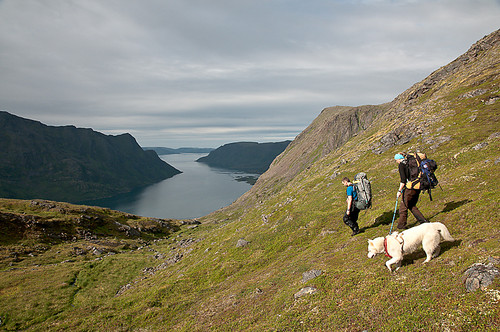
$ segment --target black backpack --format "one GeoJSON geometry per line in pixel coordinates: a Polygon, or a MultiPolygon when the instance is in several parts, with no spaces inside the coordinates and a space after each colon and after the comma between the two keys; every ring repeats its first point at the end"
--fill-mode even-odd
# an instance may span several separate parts
{"type": "Polygon", "coordinates": [[[405,186],[409,189],[413,189],[426,190],[429,192],[430,199],[432,202],[431,190],[437,186],[439,182],[434,173],[438,167],[437,163],[433,160],[428,158],[424,153],[411,153],[406,156],[406,160],[409,170],[410,175],[410,179],[405,186]]]}

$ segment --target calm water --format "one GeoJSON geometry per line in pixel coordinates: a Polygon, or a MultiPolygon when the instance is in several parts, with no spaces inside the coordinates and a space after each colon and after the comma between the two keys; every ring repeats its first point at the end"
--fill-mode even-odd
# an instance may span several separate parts
{"type": "Polygon", "coordinates": [[[107,199],[94,201],[86,203],[147,217],[182,219],[188,219],[197,218],[208,214],[218,209],[229,205],[251,188],[251,184],[241,181],[241,177],[252,176],[257,177],[258,175],[214,168],[194,161],[207,154],[178,154],[174,155],[162,155],[160,158],[183,172],[173,177],[131,193],[107,199]]]}

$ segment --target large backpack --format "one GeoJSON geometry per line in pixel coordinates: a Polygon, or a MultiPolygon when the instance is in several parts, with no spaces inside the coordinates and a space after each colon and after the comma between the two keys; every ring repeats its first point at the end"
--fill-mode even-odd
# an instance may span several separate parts
{"type": "Polygon", "coordinates": [[[357,194],[357,201],[355,201],[355,206],[360,210],[367,209],[371,207],[372,194],[371,189],[371,184],[367,177],[366,173],[360,171],[354,178],[353,185],[355,190],[357,194]]]}
{"type": "Polygon", "coordinates": [[[427,190],[430,196],[430,200],[432,200],[431,189],[435,188],[439,183],[434,173],[438,167],[437,163],[433,160],[428,158],[424,153],[409,153],[406,157],[408,168],[409,168],[410,178],[406,185],[407,189],[427,190]]]}

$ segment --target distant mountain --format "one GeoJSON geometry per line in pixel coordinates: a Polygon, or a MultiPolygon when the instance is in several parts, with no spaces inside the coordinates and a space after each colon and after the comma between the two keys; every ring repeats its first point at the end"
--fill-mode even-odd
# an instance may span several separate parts
{"type": "Polygon", "coordinates": [[[186,153],[209,153],[215,149],[211,148],[207,148],[187,147],[178,148],[158,147],[143,147],[144,150],[151,150],[155,151],[158,155],[181,154],[186,153]]]}
{"type": "Polygon", "coordinates": [[[285,141],[281,142],[270,143],[242,142],[231,143],[221,146],[208,154],[210,155],[197,159],[197,162],[207,163],[210,166],[261,174],[265,172],[276,157],[285,150],[291,141],[285,141]]]}
{"type": "Polygon", "coordinates": [[[39,198],[71,202],[75,202],[112,196],[121,193],[128,192],[135,188],[152,184],[180,173],[180,171],[161,160],[154,151],[144,151],[130,134],[125,134],[114,136],[102,134],[91,129],[77,128],[73,126],[48,126],[39,122],[19,117],[0,110],[0,197],[9,198],[39,198]]]}

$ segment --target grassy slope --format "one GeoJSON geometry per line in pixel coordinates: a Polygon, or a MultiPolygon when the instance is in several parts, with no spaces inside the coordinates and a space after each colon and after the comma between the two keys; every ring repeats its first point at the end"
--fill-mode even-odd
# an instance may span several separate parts
{"type": "MultiPolygon", "coordinates": [[[[463,272],[475,262],[487,263],[489,257],[500,257],[499,184],[499,138],[491,135],[499,131],[500,104],[498,100],[490,104],[484,102],[500,93],[498,60],[493,67],[468,67],[469,76],[453,75],[444,84],[435,86],[411,105],[396,99],[392,109],[365,131],[349,140],[345,145],[315,162],[264,201],[247,199],[206,217],[203,224],[196,228],[184,227],[182,231],[139,250],[126,250],[97,260],[91,255],[73,257],[70,253],[72,247],[81,243],[63,243],[55,245],[45,252],[2,267],[0,274],[0,317],[6,330],[132,330],[229,331],[233,330],[326,331],[431,331],[496,330],[500,328],[499,277],[488,290],[466,293],[462,279],[463,272]],[[400,150],[410,151],[418,148],[424,150],[439,163],[438,174],[443,190],[433,190],[434,201],[430,202],[427,195],[422,196],[419,206],[424,215],[447,225],[457,242],[443,244],[441,255],[424,266],[422,253],[409,256],[399,271],[391,275],[383,265],[387,258],[382,255],[370,260],[366,256],[367,239],[389,233],[398,181],[393,155],[400,150]],[[360,170],[366,171],[372,181],[375,198],[373,208],[360,214],[361,234],[353,238],[341,219],[345,204],[345,192],[339,181],[345,175],[352,176],[360,170]],[[381,136],[401,126],[398,110],[403,105],[413,124],[422,124],[423,135],[414,138],[404,146],[396,146],[378,155],[370,151],[381,136]],[[302,272],[320,268],[324,273],[306,283],[302,283],[302,272]],[[317,293],[295,299],[294,294],[307,285],[317,287],[317,293]],[[459,98],[467,93],[484,87],[488,92],[469,98],[459,98]],[[245,248],[235,246],[240,237],[250,242],[245,248]],[[489,143],[484,148],[474,149],[478,143],[489,143]],[[72,261],[61,263],[72,256],[72,261]]],[[[498,51],[489,57],[498,59],[498,51]]]]}

